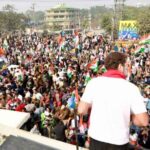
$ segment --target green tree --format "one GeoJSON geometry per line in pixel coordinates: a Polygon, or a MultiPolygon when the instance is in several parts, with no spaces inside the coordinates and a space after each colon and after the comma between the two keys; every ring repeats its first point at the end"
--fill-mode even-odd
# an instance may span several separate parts
{"type": "Polygon", "coordinates": [[[8,5],[6,5],[1,9],[4,11],[10,12],[14,12],[15,10],[14,6],[12,5],[6,4],[8,5]]]}
{"type": "Polygon", "coordinates": [[[105,7],[105,5],[103,6],[99,6],[91,7],[91,11],[90,9],[91,13],[91,17],[92,15],[91,20],[92,24],[92,28],[95,28],[100,26],[102,20],[102,16],[105,16],[103,15],[108,14],[112,12],[112,9],[110,8],[105,7]]]}
{"type": "Polygon", "coordinates": [[[88,16],[89,12],[88,11],[90,10],[86,9],[81,9],[80,12],[80,25],[82,29],[87,29],[89,27],[88,16]]]}
{"type": "Polygon", "coordinates": [[[42,11],[35,11],[35,12],[32,10],[27,10],[25,14],[28,18],[29,18],[30,22],[34,22],[35,25],[42,24],[43,24],[45,15],[46,14],[42,11]]]}
{"type": "Polygon", "coordinates": [[[3,31],[9,31],[20,30],[25,29],[26,23],[26,18],[24,14],[20,14],[15,12],[15,8],[14,7],[10,5],[5,5],[7,6],[3,7],[3,11],[0,12],[0,30],[3,31]]]}
{"type": "Polygon", "coordinates": [[[0,12],[0,30],[3,31],[5,27],[5,19],[6,17],[4,13],[2,12],[0,12]]]}
{"type": "Polygon", "coordinates": [[[150,33],[150,7],[142,7],[144,8],[140,10],[140,12],[137,17],[138,24],[139,30],[139,34],[142,35],[150,33]]]}
{"type": "Polygon", "coordinates": [[[84,20],[82,20],[81,25],[82,28],[84,29],[88,29],[89,25],[89,23],[88,18],[84,18],[84,20]]]}
{"type": "Polygon", "coordinates": [[[101,26],[106,32],[110,34],[112,30],[112,16],[107,14],[105,15],[103,15],[101,21],[101,26]]]}

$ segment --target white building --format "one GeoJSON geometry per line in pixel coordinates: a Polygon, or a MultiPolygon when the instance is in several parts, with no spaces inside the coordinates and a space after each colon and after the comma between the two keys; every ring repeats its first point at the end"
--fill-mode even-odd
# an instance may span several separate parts
{"type": "Polygon", "coordinates": [[[77,28],[79,24],[78,17],[79,19],[79,9],[71,8],[65,6],[67,5],[62,4],[61,5],[57,5],[57,6],[51,9],[47,10],[45,18],[46,23],[48,27],[48,29],[53,30],[59,30],[66,29],[77,28]]]}

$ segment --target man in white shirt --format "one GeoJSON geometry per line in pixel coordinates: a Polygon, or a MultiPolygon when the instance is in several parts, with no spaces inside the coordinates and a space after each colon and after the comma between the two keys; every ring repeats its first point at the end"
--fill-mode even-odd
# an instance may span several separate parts
{"type": "Polygon", "coordinates": [[[83,115],[88,113],[89,108],[91,108],[90,125],[88,133],[90,137],[90,150],[128,150],[129,135],[129,131],[130,119],[137,126],[148,126],[148,116],[143,102],[143,98],[140,93],[138,87],[131,83],[126,80],[127,71],[126,60],[127,58],[125,54],[117,52],[113,52],[108,55],[105,60],[105,66],[107,70],[102,76],[95,78],[90,81],[86,87],[78,107],[78,112],[83,115]]]}

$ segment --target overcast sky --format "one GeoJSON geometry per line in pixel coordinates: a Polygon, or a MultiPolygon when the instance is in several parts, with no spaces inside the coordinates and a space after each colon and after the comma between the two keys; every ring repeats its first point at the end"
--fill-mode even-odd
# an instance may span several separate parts
{"type": "MultiPolygon", "coordinates": [[[[2,10],[2,7],[6,5],[6,4],[10,4],[14,6],[15,7],[17,11],[21,12],[25,12],[26,10],[31,9],[33,3],[35,3],[35,10],[41,10],[43,11],[53,7],[57,5],[57,4],[64,3],[68,6],[70,7],[81,8],[90,8],[92,6],[100,6],[105,5],[112,8],[114,0],[0,0],[0,10],[2,10]]],[[[142,4],[143,5],[150,5],[150,0],[126,0],[126,2],[124,2],[128,5],[137,6],[142,4]]]]}

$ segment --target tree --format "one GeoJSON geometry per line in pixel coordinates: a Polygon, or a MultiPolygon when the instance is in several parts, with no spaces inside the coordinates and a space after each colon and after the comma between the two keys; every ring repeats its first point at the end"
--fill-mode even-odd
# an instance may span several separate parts
{"type": "Polygon", "coordinates": [[[138,21],[139,30],[139,34],[142,35],[150,33],[150,7],[146,7],[142,9],[138,15],[137,21],[138,21]]]}
{"type": "Polygon", "coordinates": [[[21,14],[17,13],[14,11],[15,9],[14,7],[10,5],[6,5],[3,9],[4,10],[0,12],[0,30],[3,31],[12,31],[25,29],[26,23],[26,18],[24,14],[21,14]]]}
{"type": "Polygon", "coordinates": [[[81,9],[80,12],[80,25],[82,29],[87,29],[89,27],[88,16],[89,12],[88,14],[88,9],[81,9]]]}
{"type": "Polygon", "coordinates": [[[5,19],[6,17],[4,13],[2,12],[0,12],[0,30],[3,31],[5,27],[5,19]]]}
{"type": "Polygon", "coordinates": [[[14,6],[12,5],[6,4],[8,5],[6,5],[1,9],[4,11],[10,12],[14,12],[15,10],[14,6]]]}
{"type": "Polygon", "coordinates": [[[112,28],[112,19],[111,15],[105,14],[107,15],[103,15],[102,18],[101,22],[101,26],[107,33],[111,34],[112,28]]]}
{"type": "Polygon", "coordinates": [[[45,15],[43,11],[35,11],[35,12],[32,10],[27,10],[25,14],[29,19],[31,24],[34,23],[34,25],[37,25],[35,26],[43,24],[45,15]]]}
{"type": "Polygon", "coordinates": [[[84,18],[84,20],[82,20],[81,25],[82,28],[84,29],[88,29],[89,25],[89,23],[88,18],[84,18]]]}
{"type": "Polygon", "coordinates": [[[91,16],[92,22],[91,20],[92,24],[92,28],[94,28],[99,27],[102,20],[102,18],[100,18],[106,14],[108,14],[112,12],[112,9],[110,8],[105,7],[105,5],[103,6],[99,6],[91,7],[91,11],[90,9],[91,13],[92,18],[91,16]]]}

